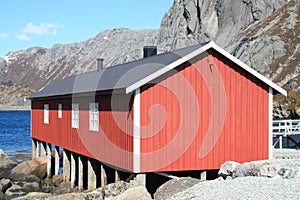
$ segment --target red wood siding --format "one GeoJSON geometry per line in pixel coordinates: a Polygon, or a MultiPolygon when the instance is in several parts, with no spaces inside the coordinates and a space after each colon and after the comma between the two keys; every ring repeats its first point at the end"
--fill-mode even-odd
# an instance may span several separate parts
{"type": "Polygon", "coordinates": [[[133,155],[132,157],[133,145],[132,135],[133,133],[133,128],[131,107],[132,101],[130,95],[115,94],[114,95],[110,95],[91,97],[71,98],[37,101],[39,100],[32,100],[32,137],[69,150],[101,161],[111,165],[116,166],[122,169],[132,171],[133,155]],[[89,131],[89,103],[95,102],[95,101],[99,103],[99,122],[100,124],[98,132],[93,131],[89,131]],[[72,102],[75,103],[79,103],[79,129],[72,128],[71,117],[72,102]],[[50,104],[49,119],[49,124],[43,124],[43,112],[44,104],[50,104]],[[63,110],[62,120],[58,118],[58,104],[62,102],[63,110]]]}
{"type": "Polygon", "coordinates": [[[240,162],[263,159],[268,159],[268,87],[260,81],[216,52],[210,50],[209,54],[196,59],[200,61],[195,61],[191,64],[187,63],[177,68],[178,72],[172,72],[158,80],[156,84],[144,86],[141,92],[141,172],[158,171],[197,170],[218,169],[222,163],[228,160],[240,162]]]}

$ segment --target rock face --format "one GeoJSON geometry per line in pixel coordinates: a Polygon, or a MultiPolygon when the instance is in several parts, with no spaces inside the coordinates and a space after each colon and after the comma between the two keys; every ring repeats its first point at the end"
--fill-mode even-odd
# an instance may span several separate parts
{"type": "Polygon", "coordinates": [[[142,47],[146,45],[157,45],[159,52],[164,52],[206,41],[213,40],[219,45],[257,70],[263,73],[281,85],[286,85],[292,88],[298,88],[299,62],[300,57],[299,52],[299,0],[213,0],[209,1],[201,0],[174,0],[173,5],[165,15],[158,30],[147,30],[135,31],[123,28],[103,31],[93,38],[86,41],[70,44],[58,44],[49,49],[38,47],[33,47],[23,51],[10,52],[0,60],[0,78],[5,84],[9,83],[17,86],[28,87],[34,90],[38,90],[53,82],[75,73],[79,73],[96,69],[96,58],[101,57],[105,59],[104,66],[110,66],[142,58],[142,47]]]}
{"type": "Polygon", "coordinates": [[[174,179],[173,179],[165,183],[158,188],[154,195],[155,200],[163,200],[168,198],[175,194],[187,189],[188,188],[189,188],[200,182],[200,180],[198,179],[187,177],[182,177],[184,178],[174,179]]]}
{"type": "Polygon", "coordinates": [[[9,172],[5,177],[15,181],[25,181],[32,176],[29,175],[34,175],[40,179],[44,178],[46,176],[47,164],[47,157],[39,157],[29,161],[25,161],[19,164],[11,170],[9,172]]]}

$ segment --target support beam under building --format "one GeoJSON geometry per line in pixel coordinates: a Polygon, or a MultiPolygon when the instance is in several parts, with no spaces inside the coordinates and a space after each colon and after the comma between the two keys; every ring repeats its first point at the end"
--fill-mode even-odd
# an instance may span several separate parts
{"type": "Polygon", "coordinates": [[[200,174],[200,180],[207,180],[207,171],[202,171],[200,174]]]}
{"type": "Polygon", "coordinates": [[[107,185],[107,177],[105,169],[103,165],[101,163],[101,187],[103,187],[107,185]]]}
{"type": "Polygon", "coordinates": [[[70,181],[70,170],[71,172],[70,167],[71,167],[70,164],[70,151],[66,150],[65,148],[63,151],[63,173],[64,179],[70,181]]]}
{"type": "Polygon", "coordinates": [[[146,174],[137,174],[135,178],[136,181],[138,185],[146,187],[146,174]]]}
{"type": "Polygon", "coordinates": [[[120,182],[120,177],[118,172],[119,171],[115,170],[115,182],[116,184],[119,180],[120,182]]]}
{"type": "Polygon", "coordinates": [[[41,156],[46,156],[47,154],[47,147],[46,142],[41,142],[41,156]]]}
{"type": "Polygon", "coordinates": [[[32,159],[36,158],[37,156],[37,140],[33,138],[32,139],[32,159]]]}
{"type": "Polygon", "coordinates": [[[96,163],[95,163],[96,161],[92,159],[89,158],[87,162],[88,164],[87,168],[88,174],[88,190],[92,190],[97,188],[97,175],[95,169],[98,169],[96,168],[95,167],[96,163]]]}
{"type": "Polygon", "coordinates": [[[51,156],[52,152],[52,145],[48,143],[47,146],[47,177],[50,178],[52,177],[52,161],[51,163],[52,159],[52,154],[51,156]]]}
{"type": "Polygon", "coordinates": [[[71,154],[71,178],[70,176],[71,180],[71,187],[75,187],[76,175],[76,167],[75,156],[73,152],[71,154]]]}
{"type": "Polygon", "coordinates": [[[83,186],[83,179],[84,181],[83,177],[84,179],[83,175],[84,171],[83,173],[84,168],[83,163],[83,156],[79,155],[78,158],[78,186],[79,190],[83,190],[84,189],[83,186]]]}
{"type": "Polygon", "coordinates": [[[58,175],[59,173],[59,147],[57,146],[55,146],[55,152],[54,150],[55,158],[55,165],[54,163],[55,167],[55,175],[58,175]]]}

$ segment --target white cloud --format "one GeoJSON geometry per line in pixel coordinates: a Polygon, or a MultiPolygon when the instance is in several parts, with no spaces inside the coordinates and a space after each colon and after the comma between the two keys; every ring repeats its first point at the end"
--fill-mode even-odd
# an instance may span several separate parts
{"type": "Polygon", "coordinates": [[[61,24],[54,24],[46,22],[43,22],[39,25],[35,25],[31,22],[30,22],[25,25],[25,26],[22,30],[23,33],[38,35],[42,36],[44,35],[49,36],[53,36],[57,35],[57,28],[62,27],[61,24]]]}
{"type": "Polygon", "coordinates": [[[31,38],[24,34],[18,34],[17,37],[18,40],[23,41],[30,41],[31,39],[31,38]]]}
{"type": "Polygon", "coordinates": [[[0,38],[6,38],[10,35],[8,33],[0,33],[0,38]]]}

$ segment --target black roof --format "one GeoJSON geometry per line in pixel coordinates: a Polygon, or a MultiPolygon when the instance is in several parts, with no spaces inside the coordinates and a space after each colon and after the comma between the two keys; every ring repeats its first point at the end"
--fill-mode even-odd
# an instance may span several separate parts
{"type": "Polygon", "coordinates": [[[152,74],[162,68],[174,62],[196,50],[206,45],[208,43],[202,43],[197,45],[196,45],[157,55],[126,63],[108,67],[100,71],[93,71],[75,75],[70,76],[47,87],[29,97],[29,99],[41,98],[48,97],[74,94],[101,91],[120,89],[123,89],[131,85],[152,74]]]}

